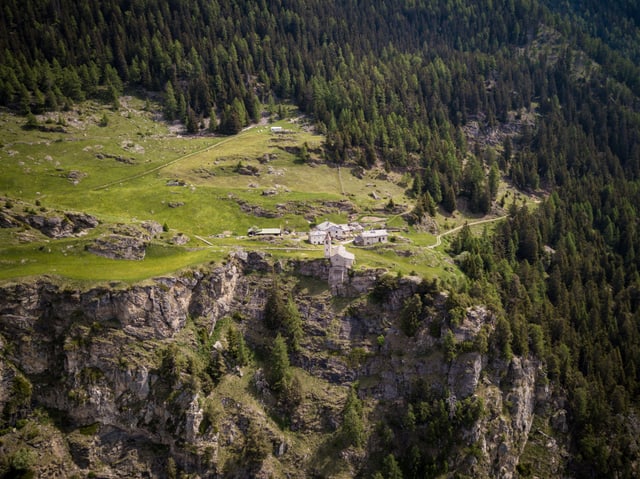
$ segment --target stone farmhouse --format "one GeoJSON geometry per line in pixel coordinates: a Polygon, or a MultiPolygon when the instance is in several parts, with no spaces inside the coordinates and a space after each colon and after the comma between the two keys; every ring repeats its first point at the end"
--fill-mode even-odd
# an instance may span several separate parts
{"type": "Polygon", "coordinates": [[[309,232],[309,242],[314,245],[316,245],[323,244],[328,233],[326,231],[316,230],[314,229],[309,232]]]}
{"type": "Polygon", "coordinates": [[[363,231],[354,238],[354,244],[360,246],[365,246],[380,243],[386,243],[388,240],[388,233],[386,229],[379,229],[375,230],[371,230],[363,231]]]}
{"type": "Polygon", "coordinates": [[[363,227],[357,223],[341,224],[337,224],[327,221],[325,221],[317,225],[309,234],[309,240],[311,244],[323,244],[326,234],[330,234],[333,239],[342,240],[350,238],[364,230],[363,227]]]}

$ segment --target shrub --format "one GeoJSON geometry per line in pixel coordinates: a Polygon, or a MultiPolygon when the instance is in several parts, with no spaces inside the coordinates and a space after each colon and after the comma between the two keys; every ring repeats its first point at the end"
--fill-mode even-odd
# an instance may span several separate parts
{"type": "Polygon", "coordinates": [[[444,345],[445,357],[448,362],[456,358],[457,353],[457,349],[456,345],[455,338],[451,330],[448,330],[444,337],[444,345]]]}
{"type": "Polygon", "coordinates": [[[391,293],[398,287],[397,278],[390,274],[384,274],[377,280],[372,292],[371,291],[371,296],[373,300],[379,303],[382,303],[386,301],[391,293]]]}
{"type": "Polygon", "coordinates": [[[20,478],[25,479],[34,477],[34,472],[32,468],[36,458],[34,453],[29,449],[23,448],[18,450],[9,457],[8,461],[9,465],[9,469],[3,477],[20,478]]]}
{"type": "Polygon", "coordinates": [[[244,457],[248,464],[253,467],[259,466],[264,461],[271,451],[272,447],[268,437],[263,429],[259,427],[257,421],[252,420],[249,426],[246,436],[246,441],[244,451],[244,457]]]}
{"type": "Polygon", "coordinates": [[[82,435],[89,436],[95,436],[99,430],[100,424],[97,422],[92,424],[80,427],[79,431],[82,435]]]}
{"type": "Polygon", "coordinates": [[[21,374],[17,374],[14,378],[11,388],[9,400],[5,403],[4,410],[4,416],[11,421],[18,419],[21,414],[21,410],[29,406],[31,401],[32,389],[31,383],[21,374]]]}
{"type": "Polygon", "coordinates": [[[24,127],[26,129],[35,129],[39,127],[39,124],[35,116],[30,110],[27,114],[26,121],[24,127]]]}

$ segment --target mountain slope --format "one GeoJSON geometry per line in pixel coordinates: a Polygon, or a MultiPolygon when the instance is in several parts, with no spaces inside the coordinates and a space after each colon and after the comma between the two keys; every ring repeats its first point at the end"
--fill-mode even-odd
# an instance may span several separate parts
{"type": "MultiPolygon", "coordinates": [[[[410,376],[404,369],[375,370],[375,356],[384,352],[389,331],[399,327],[398,350],[431,333],[436,342],[425,341],[449,367],[463,354],[470,371],[485,370],[489,385],[476,384],[472,398],[498,398],[482,412],[471,398],[457,417],[452,398],[459,382],[442,371],[436,391],[414,384],[398,400],[397,415],[366,402],[375,395],[364,380],[357,389],[364,406],[352,397],[341,419],[353,434],[341,472],[418,477],[460,472],[527,476],[536,475],[542,440],[548,436],[562,460],[539,470],[561,476],[634,477],[638,470],[637,419],[640,389],[640,223],[640,80],[637,8],[630,2],[553,2],[510,0],[481,3],[473,1],[237,1],[43,2],[5,2],[0,17],[0,103],[27,115],[25,127],[38,129],[37,115],[70,107],[87,96],[118,107],[124,88],[162,100],[165,120],[179,120],[192,135],[234,134],[266,112],[273,117],[290,100],[308,114],[326,139],[317,157],[359,172],[374,165],[409,179],[404,186],[415,205],[406,221],[419,226],[436,215],[485,214],[498,206],[508,211],[508,218],[479,235],[466,227],[450,242],[448,252],[467,278],[437,287],[449,293],[441,321],[428,291],[403,297],[377,352],[372,344],[350,344],[356,359],[372,354],[371,375],[410,376]],[[541,400],[535,422],[518,422],[524,436],[536,425],[523,455],[501,454],[481,442],[490,427],[474,434],[474,425],[533,408],[531,401],[509,403],[509,386],[532,392],[518,381],[540,365],[541,400]],[[545,198],[534,209],[496,193],[500,176],[522,191],[535,191],[545,198]],[[466,339],[456,329],[481,305],[493,313],[483,333],[466,339]],[[358,418],[380,420],[379,436],[364,445],[358,418]],[[368,469],[362,465],[368,454],[380,459],[368,469]],[[445,452],[450,444],[465,445],[448,456],[445,452]],[[557,404],[564,413],[552,415],[557,404]]],[[[16,373],[22,367],[12,351],[8,351],[5,425],[14,428],[32,406],[29,385],[40,376],[16,373]]],[[[335,345],[330,341],[310,359],[290,354],[304,370],[316,372],[317,355],[330,364],[335,345]]],[[[2,312],[9,344],[29,335],[19,331],[20,314],[2,312]]],[[[391,300],[398,283],[384,276],[369,294],[391,300]]],[[[263,442],[250,447],[257,458],[252,466],[275,465],[263,442]]],[[[318,460],[334,452],[332,441],[310,445],[318,460]]],[[[76,378],[85,386],[102,378],[93,369],[76,378]]],[[[252,347],[260,353],[260,342],[245,328],[240,328],[252,347]]],[[[410,367],[425,350],[408,348],[410,367]]],[[[286,432],[291,424],[270,424],[264,430],[286,432]]],[[[346,384],[353,384],[352,363],[343,371],[346,384]]],[[[291,393],[296,396],[292,377],[281,377],[291,393]]],[[[190,461],[176,453],[174,460],[185,469],[190,461]]],[[[292,302],[303,298],[292,288],[292,302]]],[[[259,324],[264,317],[254,312],[252,319],[259,324]]],[[[247,464],[237,457],[238,471],[247,464]]],[[[176,365],[174,379],[183,377],[176,365]]]]}

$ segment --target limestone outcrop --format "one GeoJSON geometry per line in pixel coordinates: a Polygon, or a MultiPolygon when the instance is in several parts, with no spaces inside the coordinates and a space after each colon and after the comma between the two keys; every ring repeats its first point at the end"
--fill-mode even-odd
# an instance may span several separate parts
{"type": "Polygon", "coordinates": [[[39,231],[50,238],[58,239],[86,233],[87,230],[94,228],[99,224],[98,220],[93,216],[85,213],[77,213],[71,212],[46,214],[19,214],[11,215],[6,212],[3,215],[3,227],[15,227],[21,222],[39,231]]]}
{"type": "MultiPolygon", "coordinates": [[[[336,298],[326,286],[328,268],[325,261],[275,263],[266,254],[239,252],[222,265],[131,285],[114,284],[74,290],[49,278],[0,286],[0,340],[4,352],[0,359],[0,405],[5,423],[24,425],[12,433],[11,440],[42,458],[57,455],[57,461],[41,461],[35,471],[41,476],[62,477],[92,473],[100,477],[166,477],[173,467],[197,477],[222,477],[226,467],[252,474],[299,477],[320,472],[316,450],[311,458],[290,434],[320,437],[339,433],[346,389],[357,382],[359,397],[370,406],[372,425],[377,411],[392,411],[406,406],[418,383],[427,385],[447,400],[449,411],[481,401],[485,412],[458,432],[458,444],[449,454],[450,469],[476,477],[515,477],[516,466],[530,434],[537,404],[551,394],[540,388],[541,367],[534,359],[516,357],[506,360],[484,350],[459,348],[453,358],[445,355],[445,337],[452,337],[455,345],[472,345],[480,333],[491,335],[496,321],[490,310],[480,305],[466,309],[466,316],[456,324],[448,322],[445,294],[434,294],[431,312],[413,337],[405,336],[398,324],[405,300],[424,290],[421,278],[405,277],[392,280],[382,303],[373,298],[384,271],[359,271],[350,276],[339,300],[345,305],[336,310],[336,298]],[[290,357],[295,367],[324,386],[317,389],[302,389],[299,406],[283,405],[269,388],[261,368],[245,376],[243,369],[232,365],[229,338],[218,333],[218,324],[228,325],[231,320],[253,349],[266,356],[270,346],[263,313],[275,272],[295,299],[304,328],[299,351],[290,357]],[[252,447],[248,432],[259,425],[269,452],[257,471],[247,469],[246,450],[252,447]],[[36,410],[56,418],[40,426],[36,447],[25,441],[25,424],[41,424],[33,419],[36,410]],[[286,407],[290,433],[285,434],[269,415],[286,407]],[[210,369],[217,364],[223,375],[210,369]],[[246,387],[240,396],[233,390],[246,387]]],[[[343,459],[353,473],[367,467],[366,450],[356,451],[345,450],[343,459]]],[[[18,454],[4,443],[4,454],[18,454]]]]}

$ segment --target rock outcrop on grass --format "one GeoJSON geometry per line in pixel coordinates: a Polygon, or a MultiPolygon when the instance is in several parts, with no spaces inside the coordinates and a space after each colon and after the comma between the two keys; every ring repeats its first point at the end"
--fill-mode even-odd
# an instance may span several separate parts
{"type": "Polygon", "coordinates": [[[163,232],[163,228],[159,223],[152,221],[146,221],[141,224],[140,227],[131,225],[120,225],[115,227],[111,233],[104,234],[85,247],[87,251],[97,255],[112,259],[121,259],[135,261],[144,260],[146,253],[146,248],[151,240],[163,232]]]}
{"type": "Polygon", "coordinates": [[[147,242],[139,238],[117,234],[109,234],[96,239],[94,242],[86,246],[86,250],[96,255],[112,259],[137,260],[143,260],[146,254],[146,248],[147,242]]]}
{"type": "Polygon", "coordinates": [[[67,212],[50,210],[40,205],[39,200],[33,205],[20,201],[7,198],[0,198],[4,201],[4,205],[0,210],[0,228],[9,228],[26,227],[36,229],[49,238],[57,239],[83,235],[89,230],[98,226],[99,222],[97,218],[89,214],[81,212],[67,212]]]}
{"type": "Polygon", "coordinates": [[[68,212],[66,213],[38,214],[20,214],[15,216],[16,219],[39,231],[48,237],[56,239],[69,237],[85,233],[88,230],[94,228],[99,224],[98,220],[94,216],[84,213],[74,213],[68,212]]]}

